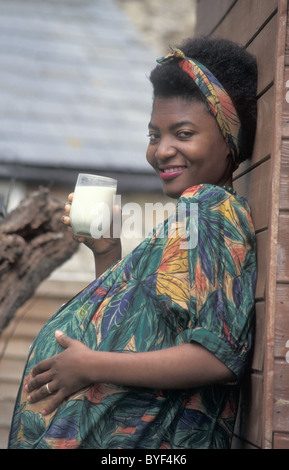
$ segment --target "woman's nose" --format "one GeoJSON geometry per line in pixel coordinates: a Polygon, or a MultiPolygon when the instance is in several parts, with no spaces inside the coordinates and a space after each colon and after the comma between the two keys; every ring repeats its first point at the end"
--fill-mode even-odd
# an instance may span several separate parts
{"type": "Polygon", "coordinates": [[[155,153],[155,157],[160,159],[164,159],[169,158],[175,155],[176,154],[176,150],[170,138],[161,138],[158,145],[155,153]]]}

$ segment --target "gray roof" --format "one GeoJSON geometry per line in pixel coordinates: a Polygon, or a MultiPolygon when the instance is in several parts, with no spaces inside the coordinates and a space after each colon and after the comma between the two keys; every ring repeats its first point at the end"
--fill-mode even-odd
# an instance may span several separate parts
{"type": "Polygon", "coordinates": [[[145,160],[147,141],[147,126],[151,109],[151,86],[147,77],[155,63],[154,53],[141,40],[140,36],[115,0],[0,0],[0,177],[13,171],[26,177],[55,178],[79,171],[149,175],[154,174],[145,160]]]}

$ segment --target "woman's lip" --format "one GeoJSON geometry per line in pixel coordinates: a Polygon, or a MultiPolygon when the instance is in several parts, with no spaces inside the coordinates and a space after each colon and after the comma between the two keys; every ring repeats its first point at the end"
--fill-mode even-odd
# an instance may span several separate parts
{"type": "Polygon", "coordinates": [[[184,171],[186,167],[179,167],[177,166],[175,167],[161,168],[159,169],[160,173],[160,177],[165,180],[172,179],[179,175],[184,171]]]}

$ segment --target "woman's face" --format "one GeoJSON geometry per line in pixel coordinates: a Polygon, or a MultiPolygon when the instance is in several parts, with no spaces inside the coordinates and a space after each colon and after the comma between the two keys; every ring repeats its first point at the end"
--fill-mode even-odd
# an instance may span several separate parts
{"type": "Polygon", "coordinates": [[[155,98],[149,128],[149,143],[146,156],[148,161],[161,179],[164,193],[170,197],[177,198],[188,188],[203,183],[222,185],[231,185],[231,179],[233,162],[229,148],[219,129],[217,122],[207,109],[204,103],[196,100],[188,100],[178,97],[170,98],[155,98]]]}

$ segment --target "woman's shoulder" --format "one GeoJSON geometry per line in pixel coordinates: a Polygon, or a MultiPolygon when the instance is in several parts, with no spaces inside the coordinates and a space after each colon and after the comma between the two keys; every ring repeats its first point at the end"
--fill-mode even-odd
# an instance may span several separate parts
{"type": "Polygon", "coordinates": [[[253,221],[250,207],[246,199],[236,193],[232,188],[222,187],[210,184],[203,184],[186,189],[178,201],[177,206],[181,207],[182,203],[186,205],[191,204],[197,207],[198,217],[198,222],[206,227],[211,224],[221,224],[233,230],[234,227],[243,232],[246,237],[250,237],[255,233],[253,221]]]}
{"type": "Polygon", "coordinates": [[[201,184],[190,187],[183,192],[178,201],[178,203],[183,202],[190,202],[207,204],[211,207],[216,204],[225,203],[243,207],[246,211],[250,212],[250,208],[247,200],[243,197],[237,194],[237,193],[233,188],[225,186],[220,186],[212,184],[201,184]]]}

